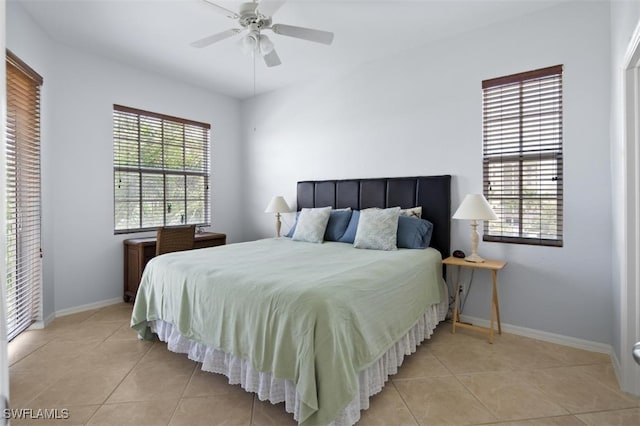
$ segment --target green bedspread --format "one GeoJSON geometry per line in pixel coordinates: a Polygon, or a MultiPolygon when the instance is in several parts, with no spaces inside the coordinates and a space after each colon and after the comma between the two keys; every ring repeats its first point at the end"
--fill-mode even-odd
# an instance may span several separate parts
{"type": "Polygon", "coordinates": [[[294,381],[301,402],[300,425],[327,424],[333,420],[357,394],[357,374],[379,358],[417,322],[428,306],[441,301],[441,255],[435,249],[386,251],[362,250],[343,243],[327,243],[317,244],[293,241],[284,238],[264,240],[162,255],[151,260],[145,269],[135,302],[131,324],[144,339],[152,337],[147,322],[160,319],[173,324],[184,337],[250,361],[257,371],[271,373],[274,377],[294,381]]]}

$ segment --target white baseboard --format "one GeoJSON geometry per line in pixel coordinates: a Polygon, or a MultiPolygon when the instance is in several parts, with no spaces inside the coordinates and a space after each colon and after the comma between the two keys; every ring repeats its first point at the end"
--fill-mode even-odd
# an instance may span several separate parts
{"type": "MultiPolygon", "coordinates": [[[[612,355],[613,353],[612,346],[607,344],[601,343],[543,331],[502,323],[501,328],[505,332],[535,339],[558,344],[584,350],[612,355]]],[[[485,319],[473,317],[465,315],[460,315],[461,321],[471,323],[479,326],[490,327],[490,321],[485,319]]]]}
{"type": "Polygon", "coordinates": [[[54,320],[56,316],[55,313],[51,313],[51,314],[42,320],[36,321],[29,326],[28,330],[39,329],[43,329],[47,326],[54,320]]]}
{"type": "Polygon", "coordinates": [[[123,302],[122,297],[116,297],[118,298],[109,299],[101,301],[69,308],[63,309],[57,311],[53,314],[55,318],[74,314],[94,309],[96,309],[112,305],[121,303],[123,302]]]}
{"type": "Polygon", "coordinates": [[[29,330],[43,329],[51,323],[56,318],[86,311],[100,308],[116,304],[122,303],[122,297],[115,298],[92,303],[64,309],[52,313],[42,320],[36,321],[29,326],[29,330]]]}
{"type": "Polygon", "coordinates": [[[616,352],[612,350],[610,357],[614,371],[618,384],[622,384],[623,383],[622,378],[622,369],[621,364],[617,357],[615,353],[616,352]]]}

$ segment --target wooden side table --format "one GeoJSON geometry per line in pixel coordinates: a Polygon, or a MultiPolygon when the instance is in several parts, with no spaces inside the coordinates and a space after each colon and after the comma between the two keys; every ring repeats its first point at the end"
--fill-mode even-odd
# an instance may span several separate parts
{"type": "Polygon", "coordinates": [[[459,258],[449,257],[443,260],[443,264],[448,265],[457,266],[458,270],[455,289],[455,296],[452,331],[455,334],[456,327],[466,328],[485,333],[489,335],[489,343],[493,344],[494,334],[494,323],[497,323],[498,334],[502,334],[501,327],[497,282],[497,272],[506,266],[506,262],[495,260],[489,260],[479,263],[469,262],[459,258]],[[460,322],[459,311],[459,301],[460,273],[462,267],[477,269],[483,269],[492,271],[492,293],[491,324],[489,328],[460,322]]]}

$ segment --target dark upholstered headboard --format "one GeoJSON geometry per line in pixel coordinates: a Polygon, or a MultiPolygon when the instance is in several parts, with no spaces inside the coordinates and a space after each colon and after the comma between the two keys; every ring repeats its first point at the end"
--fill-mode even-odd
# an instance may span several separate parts
{"type": "Polygon", "coordinates": [[[434,228],[431,242],[431,246],[437,249],[441,252],[443,259],[450,255],[450,224],[451,212],[450,175],[434,176],[402,177],[313,181],[302,181],[297,183],[297,209],[330,206],[337,208],[351,207],[354,211],[372,207],[385,208],[399,206],[403,208],[422,206],[423,212],[421,217],[433,223],[434,228]]]}

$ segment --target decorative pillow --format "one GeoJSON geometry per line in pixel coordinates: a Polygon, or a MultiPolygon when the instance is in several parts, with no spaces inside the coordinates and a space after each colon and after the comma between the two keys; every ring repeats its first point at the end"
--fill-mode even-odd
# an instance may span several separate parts
{"type": "Polygon", "coordinates": [[[293,235],[295,231],[298,219],[300,215],[300,212],[297,212],[295,217],[295,221],[293,225],[285,235],[285,237],[292,238],[293,235]]]}
{"type": "Polygon", "coordinates": [[[384,209],[369,209],[361,211],[354,242],[354,247],[359,248],[381,250],[397,250],[397,239],[398,223],[400,211],[399,207],[384,209]]]}
{"type": "Polygon", "coordinates": [[[401,215],[398,220],[397,243],[397,247],[401,248],[418,249],[423,249],[429,247],[433,229],[433,224],[426,220],[401,215]]]}
{"type": "Polygon", "coordinates": [[[352,212],[352,213],[347,227],[342,236],[335,241],[353,244],[354,242],[359,220],[360,215],[360,211],[356,210],[352,212]]]}
{"type": "MultiPolygon", "coordinates": [[[[324,240],[329,241],[337,241],[341,238],[350,222],[351,216],[351,208],[345,208],[341,209],[332,209],[324,236],[324,240]]],[[[291,238],[295,231],[300,212],[297,212],[295,221],[293,225],[284,237],[291,238]]],[[[353,243],[352,239],[351,243],[353,243]]]]}
{"type": "Polygon", "coordinates": [[[304,241],[318,243],[322,242],[329,218],[331,210],[331,207],[324,207],[322,208],[303,208],[300,213],[292,239],[298,241],[304,241]]]}
{"type": "Polygon", "coordinates": [[[403,216],[413,217],[420,218],[422,217],[422,206],[417,206],[417,207],[406,209],[401,209],[400,211],[400,215],[403,216]]]}
{"type": "Polygon", "coordinates": [[[346,230],[350,222],[350,220],[352,215],[351,208],[343,210],[331,210],[330,215],[328,222],[324,235],[324,240],[329,241],[338,241],[342,237],[346,230]]]}

